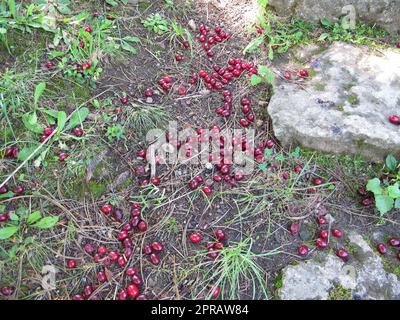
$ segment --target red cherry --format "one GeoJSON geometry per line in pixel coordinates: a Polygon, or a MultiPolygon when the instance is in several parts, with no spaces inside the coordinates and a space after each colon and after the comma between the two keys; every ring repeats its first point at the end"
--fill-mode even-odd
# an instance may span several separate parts
{"type": "Polygon", "coordinates": [[[68,260],[67,261],[67,268],[72,269],[77,267],[77,263],[76,260],[72,259],[68,260]]]}
{"type": "Polygon", "coordinates": [[[400,125],[400,116],[395,115],[391,115],[390,117],[389,115],[389,122],[395,125],[400,125]]]}
{"type": "Polygon", "coordinates": [[[400,247],[400,238],[390,238],[388,242],[390,246],[396,247],[400,247]]]}
{"type": "Polygon", "coordinates": [[[250,124],[248,120],[246,119],[240,119],[240,121],[239,121],[241,125],[241,126],[246,127],[248,127],[250,124]]]}
{"type": "Polygon", "coordinates": [[[137,226],[140,231],[143,232],[147,231],[148,227],[147,222],[143,220],[141,220],[138,225],[139,226],[137,226]]]}
{"type": "Polygon", "coordinates": [[[300,77],[305,78],[307,78],[309,76],[309,72],[305,69],[300,69],[298,73],[300,77]]]}
{"type": "Polygon", "coordinates": [[[211,187],[209,186],[204,186],[203,185],[202,190],[207,196],[211,195],[213,191],[211,187]]]}
{"type": "Polygon", "coordinates": [[[132,275],[137,275],[137,269],[133,267],[129,267],[126,271],[126,275],[130,277],[134,276],[132,275]]]}
{"type": "Polygon", "coordinates": [[[270,149],[274,147],[275,146],[275,142],[272,140],[268,140],[265,145],[266,147],[266,148],[270,149]]]}
{"type": "Polygon", "coordinates": [[[347,261],[349,258],[349,253],[343,248],[341,248],[337,250],[336,255],[342,259],[342,260],[347,261]]]}
{"type": "Polygon", "coordinates": [[[332,234],[334,237],[341,238],[343,236],[343,232],[341,230],[337,229],[332,229],[332,234]]]}
{"type": "Polygon", "coordinates": [[[109,204],[105,204],[107,205],[103,205],[100,209],[102,212],[103,213],[107,215],[111,213],[113,210],[113,206],[109,204]]]}
{"type": "Polygon", "coordinates": [[[182,61],[183,57],[179,54],[176,54],[175,57],[175,59],[177,62],[182,61]]]}
{"type": "Polygon", "coordinates": [[[202,70],[200,70],[199,73],[199,77],[201,78],[205,78],[207,75],[206,71],[202,70]]]}
{"type": "Polygon", "coordinates": [[[372,198],[369,198],[362,200],[362,205],[366,207],[369,207],[373,205],[374,201],[372,198]]]}
{"type": "Polygon", "coordinates": [[[308,255],[309,251],[309,250],[308,246],[304,245],[302,245],[298,247],[298,253],[299,255],[304,257],[308,255]]]}
{"type": "Polygon", "coordinates": [[[160,260],[157,254],[153,253],[151,254],[150,254],[149,258],[150,262],[154,265],[158,265],[160,264],[160,260]]]}
{"type": "Polygon", "coordinates": [[[321,216],[317,218],[317,221],[319,225],[323,225],[327,224],[327,220],[323,217],[321,216]]]}
{"type": "Polygon", "coordinates": [[[9,216],[6,212],[5,214],[0,214],[0,222],[5,222],[9,220],[9,216]]]}
{"type": "Polygon", "coordinates": [[[216,174],[213,176],[213,180],[216,182],[221,182],[223,178],[218,174],[216,174]]]}
{"type": "Polygon", "coordinates": [[[88,244],[87,243],[84,247],[84,251],[89,254],[92,254],[95,250],[93,246],[94,245],[88,244]]]}
{"type": "Polygon", "coordinates": [[[194,179],[190,181],[189,184],[189,188],[192,190],[196,190],[198,187],[198,182],[194,179]]]}
{"type": "Polygon", "coordinates": [[[117,261],[119,257],[119,254],[118,253],[114,251],[110,251],[108,255],[108,258],[112,261],[117,261]]]}
{"type": "Polygon", "coordinates": [[[328,238],[329,234],[328,230],[321,230],[320,233],[320,238],[325,239],[327,239],[328,238]]]}
{"type": "Polygon", "coordinates": [[[143,253],[148,255],[152,253],[152,249],[150,245],[145,245],[143,248],[143,253]]]}
{"type": "Polygon", "coordinates": [[[283,77],[287,80],[291,80],[292,77],[290,72],[289,71],[285,71],[283,77]]]}
{"type": "Polygon", "coordinates": [[[83,63],[82,66],[85,70],[89,70],[91,68],[91,64],[89,63],[83,63]]]}
{"type": "Polygon", "coordinates": [[[86,32],[90,34],[92,33],[92,29],[89,27],[88,26],[85,30],[85,32],[86,32]]]}
{"type": "Polygon", "coordinates": [[[77,127],[73,129],[72,132],[76,137],[82,137],[84,133],[83,129],[81,127],[77,127]]]}
{"type": "Polygon", "coordinates": [[[92,294],[94,290],[93,286],[90,285],[86,285],[84,288],[84,294],[86,297],[90,297],[92,294]]]}
{"type": "Polygon", "coordinates": [[[244,105],[242,109],[242,111],[244,114],[248,114],[250,111],[251,110],[249,105],[244,105]]]}
{"type": "Polygon", "coordinates": [[[224,246],[223,243],[219,242],[217,244],[216,242],[213,246],[214,249],[217,250],[221,250],[223,247],[224,246]]]}
{"type": "Polygon", "coordinates": [[[193,243],[199,243],[202,239],[201,235],[200,234],[196,232],[197,233],[193,233],[189,235],[189,240],[193,243]]]}
{"type": "Polygon", "coordinates": [[[80,294],[77,294],[73,296],[72,300],[76,301],[80,301],[85,300],[84,296],[80,294]]]}
{"type": "Polygon", "coordinates": [[[128,235],[127,231],[123,230],[119,232],[118,231],[117,237],[119,241],[122,241],[128,237],[128,235]]]}
{"type": "Polygon", "coordinates": [[[127,295],[132,298],[137,298],[139,296],[140,292],[139,288],[135,284],[131,284],[127,286],[126,291],[127,295]]]}
{"type": "Polygon", "coordinates": [[[152,97],[154,94],[154,90],[151,88],[147,88],[146,90],[145,88],[144,95],[147,97],[152,97]]]}
{"type": "Polygon", "coordinates": [[[126,258],[122,255],[120,256],[119,256],[117,260],[118,264],[120,267],[124,267],[125,266],[127,262],[126,258]]]}
{"type": "Polygon", "coordinates": [[[319,249],[323,249],[325,248],[329,245],[328,244],[326,240],[327,239],[318,238],[320,239],[317,239],[315,243],[316,247],[321,248],[319,249]]]}
{"type": "Polygon", "coordinates": [[[254,114],[248,114],[247,116],[247,120],[251,122],[253,122],[255,118],[254,114]]]}
{"type": "Polygon", "coordinates": [[[107,278],[105,272],[101,271],[100,270],[97,274],[97,279],[100,283],[104,283],[107,282],[107,278]]]}
{"type": "Polygon", "coordinates": [[[296,165],[294,170],[296,174],[297,173],[300,173],[302,170],[303,169],[302,166],[298,165],[296,165]]]}
{"type": "Polygon", "coordinates": [[[23,194],[25,190],[24,189],[22,186],[16,186],[13,191],[14,193],[18,195],[23,194]]]}
{"type": "Polygon", "coordinates": [[[293,235],[297,234],[300,230],[300,225],[296,224],[297,223],[292,223],[289,228],[290,231],[292,235],[293,235]]]}
{"type": "Polygon", "coordinates": [[[161,183],[161,179],[158,177],[152,177],[150,180],[151,183],[157,186],[158,185],[161,183]]]}
{"type": "Polygon", "coordinates": [[[382,243],[381,243],[377,245],[377,249],[380,254],[386,254],[388,250],[387,249],[386,245],[382,243]]]}
{"type": "Polygon", "coordinates": [[[128,297],[127,291],[125,290],[120,290],[118,294],[118,300],[121,300],[122,301],[127,299],[128,297]]]}
{"type": "Polygon", "coordinates": [[[45,128],[44,127],[43,133],[44,131],[44,136],[48,137],[49,136],[54,132],[54,129],[50,126],[45,128]]]}
{"type": "Polygon", "coordinates": [[[223,241],[225,238],[225,234],[223,230],[221,229],[219,229],[215,231],[215,236],[218,241],[223,241]]]}
{"type": "Polygon", "coordinates": [[[58,158],[60,162],[64,162],[69,156],[69,154],[65,152],[60,152],[59,156],[58,157],[58,158]]]}
{"type": "Polygon", "coordinates": [[[212,297],[213,299],[217,299],[218,295],[219,296],[221,289],[219,286],[215,286],[217,287],[212,288],[212,297]]]}
{"type": "Polygon", "coordinates": [[[323,184],[324,183],[322,178],[318,177],[316,178],[314,178],[313,182],[314,186],[318,186],[323,184]]]}
{"type": "Polygon", "coordinates": [[[152,244],[151,242],[151,247],[154,251],[159,252],[161,252],[164,248],[163,244],[160,242],[153,242],[152,244]]]}
{"type": "Polygon", "coordinates": [[[118,222],[122,222],[123,214],[122,210],[118,208],[115,208],[115,209],[112,214],[113,215],[113,219],[117,221],[118,222]]]}
{"type": "Polygon", "coordinates": [[[143,282],[141,278],[136,274],[135,274],[131,276],[131,280],[133,284],[140,286],[143,282]]]}
{"type": "Polygon", "coordinates": [[[104,246],[102,245],[98,247],[97,251],[99,255],[105,255],[107,252],[107,248],[104,246]]]}
{"type": "Polygon", "coordinates": [[[400,43],[399,41],[396,45],[396,47],[400,49],[400,43]]]}
{"type": "Polygon", "coordinates": [[[124,96],[120,98],[121,103],[125,105],[127,105],[129,102],[129,97],[128,96],[124,96]]]}

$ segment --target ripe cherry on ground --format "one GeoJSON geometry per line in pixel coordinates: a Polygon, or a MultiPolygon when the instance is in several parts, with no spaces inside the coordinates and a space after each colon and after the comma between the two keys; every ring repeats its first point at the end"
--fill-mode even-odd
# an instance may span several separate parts
{"type": "Polygon", "coordinates": [[[319,225],[323,225],[327,224],[327,219],[326,221],[325,217],[321,216],[317,218],[317,221],[319,225]]]}
{"type": "Polygon", "coordinates": [[[119,257],[119,254],[118,253],[114,251],[110,251],[108,255],[108,258],[112,261],[117,261],[119,257]]]}
{"type": "Polygon", "coordinates": [[[67,268],[72,269],[76,268],[77,267],[77,263],[75,259],[69,259],[71,260],[67,260],[67,268]]]}
{"type": "Polygon", "coordinates": [[[160,260],[157,254],[153,253],[149,255],[149,259],[152,264],[154,265],[158,265],[160,264],[160,260]]]}
{"type": "Polygon", "coordinates": [[[189,235],[189,240],[193,243],[197,243],[201,242],[202,238],[200,234],[196,232],[189,235]]]}
{"type": "Polygon", "coordinates": [[[148,255],[152,253],[152,249],[150,245],[145,245],[143,248],[143,253],[148,255]]]}
{"type": "Polygon", "coordinates": [[[138,225],[139,226],[137,226],[140,231],[143,232],[147,231],[148,227],[147,222],[145,220],[141,220],[138,225]]]}
{"type": "Polygon", "coordinates": [[[153,250],[157,252],[161,252],[164,248],[163,244],[160,242],[156,242],[158,241],[151,243],[151,245],[150,245],[152,249],[153,250]]]}
{"type": "Polygon", "coordinates": [[[105,272],[101,271],[100,270],[97,274],[97,280],[101,283],[103,283],[107,281],[107,278],[105,272]]]}
{"type": "Polygon", "coordinates": [[[222,241],[225,240],[226,234],[225,236],[225,232],[221,229],[219,229],[215,231],[215,236],[218,241],[222,241]]]}
{"type": "Polygon", "coordinates": [[[308,246],[304,245],[302,245],[298,247],[298,254],[303,257],[307,256],[309,252],[309,250],[308,246]]]}
{"type": "Polygon", "coordinates": [[[332,235],[337,238],[339,238],[343,236],[343,232],[341,230],[337,229],[332,229],[332,235]]]}
{"type": "Polygon", "coordinates": [[[126,271],[126,275],[130,277],[132,277],[132,276],[137,274],[137,269],[133,267],[129,267],[126,271]]]}
{"type": "Polygon", "coordinates": [[[140,292],[139,288],[135,284],[131,284],[127,286],[126,291],[127,295],[132,298],[137,298],[139,296],[140,292]]]}
{"type": "Polygon", "coordinates": [[[131,280],[133,284],[135,284],[139,286],[143,283],[142,279],[136,274],[135,274],[131,276],[131,280]]]}
{"type": "Polygon", "coordinates": [[[104,246],[102,245],[98,247],[97,251],[99,255],[105,255],[107,252],[107,248],[104,246]]]}
{"type": "Polygon", "coordinates": [[[313,184],[316,186],[318,186],[323,184],[323,179],[319,177],[315,178],[314,177],[313,184]]]}
{"type": "Polygon", "coordinates": [[[118,294],[118,300],[126,300],[128,297],[127,291],[125,290],[120,290],[118,294]]]}
{"type": "Polygon", "coordinates": [[[298,73],[300,77],[305,78],[307,78],[309,76],[309,72],[305,69],[300,69],[298,73]]]}
{"type": "Polygon", "coordinates": [[[103,205],[100,209],[102,212],[103,213],[107,215],[111,213],[113,209],[113,206],[109,204],[105,204],[107,205],[103,205]]]}
{"type": "Polygon", "coordinates": [[[390,246],[396,247],[400,247],[400,238],[390,238],[388,242],[390,246]]]}
{"type": "Polygon", "coordinates": [[[389,117],[389,122],[395,125],[400,125],[400,116],[396,115],[392,115],[390,116],[389,117]]]}
{"type": "Polygon", "coordinates": [[[377,249],[380,254],[386,254],[387,252],[387,248],[385,244],[381,243],[377,245],[377,249]]]}
{"type": "Polygon", "coordinates": [[[221,289],[219,286],[215,286],[217,287],[212,288],[212,297],[213,299],[217,299],[220,293],[221,289]]]}
{"type": "Polygon", "coordinates": [[[84,133],[83,129],[81,127],[77,127],[73,129],[72,132],[76,137],[82,137],[84,133]]]}
{"type": "Polygon", "coordinates": [[[125,105],[127,105],[129,102],[129,97],[128,96],[124,96],[120,98],[121,103],[125,105]]]}
{"type": "Polygon", "coordinates": [[[325,239],[327,239],[329,235],[329,231],[327,230],[321,230],[319,236],[320,234],[320,238],[325,239]]]}
{"type": "Polygon", "coordinates": [[[341,248],[337,250],[336,255],[343,260],[346,261],[349,259],[349,253],[345,250],[347,249],[341,248]]]}
{"type": "Polygon", "coordinates": [[[212,194],[213,191],[211,187],[209,186],[204,186],[203,185],[202,190],[204,193],[204,194],[208,196],[212,194]]]}
{"type": "Polygon", "coordinates": [[[300,225],[295,223],[292,223],[289,228],[289,230],[293,236],[294,235],[297,234],[300,230],[300,225]]]}
{"type": "Polygon", "coordinates": [[[319,249],[323,249],[325,248],[329,245],[328,244],[326,240],[327,239],[318,238],[320,239],[317,239],[315,243],[316,247],[321,248],[319,249]]]}
{"type": "Polygon", "coordinates": [[[60,152],[59,156],[58,157],[58,158],[60,162],[64,162],[69,156],[69,154],[65,152],[60,152]]]}
{"type": "Polygon", "coordinates": [[[147,97],[152,97],[154,94],[154,90],[151,88],[147,88],[146,90],[145,88],[144,95],[147,97]]]}

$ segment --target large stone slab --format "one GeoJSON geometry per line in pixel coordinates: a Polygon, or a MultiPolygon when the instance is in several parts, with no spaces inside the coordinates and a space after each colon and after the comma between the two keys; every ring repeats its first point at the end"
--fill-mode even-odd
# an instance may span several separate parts
{"type": "Polygon", "coordinates": [[[301,263],[295,266],[288,266],[283,271],[282,287],[279,294],[281,299],[286,300],[326,300],[330,298],[330,293],[338,287],[348,290],[351,299],[379,300],[396,299],[400,299],[400,281],[396,275],[386,272],[383,265],[381,258],[368,244],[360,235],[353,233],[349,237],[349,241],[355,251],[351,256],[351,258],[347,264],[333,254],[319,254],[312,260],[301,263]]]}
{"type": "Polygon", "coordinates": [[[274,132],[277,137],[284,145],[293,144],[333,153],[343,153],[360,154],[371,160],[380,161],[389,153],[400,155],[400,126],[396,126],[387,121],[390,114],[400,114],[400,53],[393,51],[372,51],[368,48],[337,42],[321,53],[314,55],[310,60],[315,74],[301,84],[297,81],[287,81],[282,78],[277,80],[268,110],[273,122],[274,132]]]}
{"type": "Polygon", "coordinates": [[[348,5],[353,5],[355,9],[356,19],[367,23],[373,25],[375,24],[384,28],[391,33],[400,32],[400,1],[396,0],[270,0],[269,4],[279,14],[283,16],[295,16],[308,21],[318,22],[321,18],[327,18],[332,21],[337,21],[338,17],[342,16],[342,9],[348,5]]]}

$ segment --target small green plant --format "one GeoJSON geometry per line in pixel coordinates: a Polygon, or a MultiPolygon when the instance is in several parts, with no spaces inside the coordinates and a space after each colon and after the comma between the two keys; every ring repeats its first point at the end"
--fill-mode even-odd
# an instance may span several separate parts
{"type": "Polygon", "coordinates": [[[363,24],[358,24],[355,29],[349,29],[344,27],[341,20],[334,23],[325,18],[320,20],[321,25],[324,29],[324,31],[319,37],[318,41],[330,41],[328,42],[338,41],[351,42],[349,43],[359,44],[370,45],[374,43],[374,39],[379,39],[383,38],[387,36],[387,32],[375,26],[370,26],[363,24]]]}
{"type": "Polygon", "coordinates": [[[247,281],[252,291],[252,299],[259,298],[268,299],[265,270],[258,264],[258,259],[266,258],[280,252],[276,250],[265,253],[254,253],[252,250],[253,239],[249,238],[237,243],[233,243],[228,247],[221,249],[218,258],[211,268],[206,272],[205,277],[210,280],[212,285],[221,287],[221,295],[222,299],[240,299],[241,284],[245,281],[247,281]]]}
{"type": "Polygon", "coordinates": [[[109,141],[113,141],[114,139],[119,140],[123,139],[125,136],[125,132],[124,127],[120,124],[115,124],[107,128],[107,130],[106,135],[109,141]]]}
{"type": "Polygon", "coordinates": [[[265,66],[259,66],[258,69],[258,73],[252,75],[250,80],[252,85],[254,86],[258,85],[262,83],[269,84],[273,84],[274,82],[274,76],[272,72],[265,66]]]}
{"type": "Polygon", "coordinates": [[[161,16],[161,15],[157,13],[158,14],[153,14],[148,16],[145,20],[141,20],[144,27],[148,30],[156,33],[157,34],[161,35],[169,31],[170,29],[168,21],[161,16]]]}
{"type": "Polygon", "coordinates": [[[10,221],[6,225],[6,226],[0,229],[0,240],[4,240],[8,239],[17,234],[22,238],[23,236],[29,228],[44,229],[49,229],[55,226],[59,219],[57,216],[47,216],[43,217],[43,214],[39,211],[35,211],[30,213],[28,209],[24,207],[20,207],[17,211],[10,214],[10,221]]]}
{"type": "Polygon", "coordinates": [[[383,184],[380,179],[376,178],[369,180],[367,184],[366,189],[374,194],[376,207],[382,216],[387,213],[393,209],[400,209],[400,173],[399,164],[397,160],[393,155],[389,155],[386,159],[386,167],[389,172],[388,179],[384,179],[383,184]]]}

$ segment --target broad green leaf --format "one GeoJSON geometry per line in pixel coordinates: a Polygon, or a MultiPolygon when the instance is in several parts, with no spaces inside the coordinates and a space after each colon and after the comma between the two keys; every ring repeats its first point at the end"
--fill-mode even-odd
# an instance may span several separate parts
{"type": "Polygon", "coordinates": [[[122,43],[121,41],[121,45],[122,49],[123,49],[130,52],[134,54],[137,54],[137,49],[132,46],[128,43],[123,41],[122,43]]]}
{"type": "Polygon", "coordinates": [[[246,47],[243,51],[244,54],[249,53],[251,53],[255,51],[264,41],[264,36],[260,36],[251,41],[246,47]]]}
{"type": "Polygon", "coordinates": [[[4,28],[0,28],[0,34],[6,34],[7,33],[7,29],[4,28]]]}
{"type": "Polygon", "coordinates": [[[395,171],[398,165],[398,163],[396,159],[393,155],[388,155],[386,159],[386,164],[387,168],[391,171],[395,171]]]}
{"type": "Polygon", "coordinates": [[[397,183],[393,185],[388,187],[388,193],[389,197],[394,198],[392,199],[396,199],[400,198],[400,193],[399,184],[397,183]]]}
{"type": "Polygon", "coordinates": [[[10,191],[9,192],[2,194],[0,194],[0,199],[5,199],[12,198],[14,195],[14,193],[10,191]]]}
{"type": "Polygon", "coordinates": [[[65,126],[67,120],[67,116],[65,112],[63,111],[59,111],[58,114],[57,118],[57,122],[58,132],[62,132],[62,131],[65,126]]]}
{"type": "Polygon", "coordinates": [[[109,4],[109,5],[114,7],[118,5],[118,3],[116,1],[112,0],[106,0],[106,3],[109,4]]]}
{"type": "Polygon", "coordinates": [[[60,51],[52,51],[49,56],[50,61],[51,60],[57,58],[57,57],[61,57],[65,55],[65,53],[60,51]]]}
{"type": "Polygon", "coordinates": [[[46,83],[44,82],[40,82],[42,83],[38,84],[35,90],[34,97],[34,102],[35,108],[37,108],[38,102],[46,87],[46,83]]]}
{"type": "Polygon", "coordinates": [[[42,218],[40,221],[39,221],[33,225],[34,227],[43,229],[47,229],[51,228],[58,222],[59,218],[55,216],[50,216],[42,218]]]}
{"type": "Polygon", "coordinates": [[[42,215],[40,211],[36,211],[32,213],[28,216],[27,221],[27,223],[31,225],[32,224],[36,222],[40,219],[42,215]]]}
{"type": "Polygon", "coordinates": [[[67,127],[66,125],[65,130],[69,130],[76,127],[80,125],[84,122],[87,117],[89,113],[89,109],[85,107],[75,111],[72,115],[69,121],[67,127]]]}
{"type": "Polygon", "coordinates": [[[9,10],[14,18],[16,17],[16,9],[15,0],[8,0],[8,4],[9,10]]]}
{"type": "Polygon", "coordinates": [[[10,216],[10,220],[13,221],[19,221],[19,217],[15,212],[11,212],[9,216],[10,216]]]}
{"type": "Polygon", "coordinates": [[[7,227],[0,229],[0,240],[4,240],[9,238],[13,236],[19,229],[19,227],[17,226],[9,226],[11,227],[7,227]]]}
{"type": "Polygon", "coordinates": [[[378,178],[374,178],[374,179],[369,180],[366,187],[367,191],[373,192],[376,195],[381,195],[383,191],[380,180],[378,178]]]}
{"type": "Polygon", "coordinates": [[[375,199],[376,206],[381,215],[383,215],[388,212],[394,208],[394,199],[393,199],[386,195],[377,195],[376,194],[375,199]]]}
{"type": "Polygon", "coordinates": [[[43,134],[43,130],[42,126],[39,125],[37,121],[37,117],[36,113],[31,113],[33,114],[24,114],[22,117],[22,121],[27,129],[31,131],[39,134],[43,134]]]}
{"type": "Polygon", "coordinates": [[[129,42],[140,42],[140,38],[133,36],[127,36],[122,39],[129,42]]]}
{"type": "Polygon", "coordinates": [[[27,159],[32,155],[31,160],[34,156],[34,151],[36,155],[40,150],[39,150],[35,152],[37,146],[34,146],[30,147],[26,147],[21,150],[18,155],[18,159],[21,161],[25,161],[27,159]]]}
{"type": "Polygon", "coordinates": [[[250,80],[252,85],[255,86],[261,83],[262,82],[262,78],[259,76],[254,74],[251,76],[251,80],[250,80]]]}
{"type": "Polygon", "coordinates": [[[330,27],[332,25],[330,21],[326,18],[322,18],[320,21],[322,25],[326,27],[330,27]]]}
{"type": "Polygon", "coordinates": [[[265,173],[266,172],[267,172],[268,167],[266,163],[262,163],[258,165],[258,167],[261,171],[265,173]]]}

